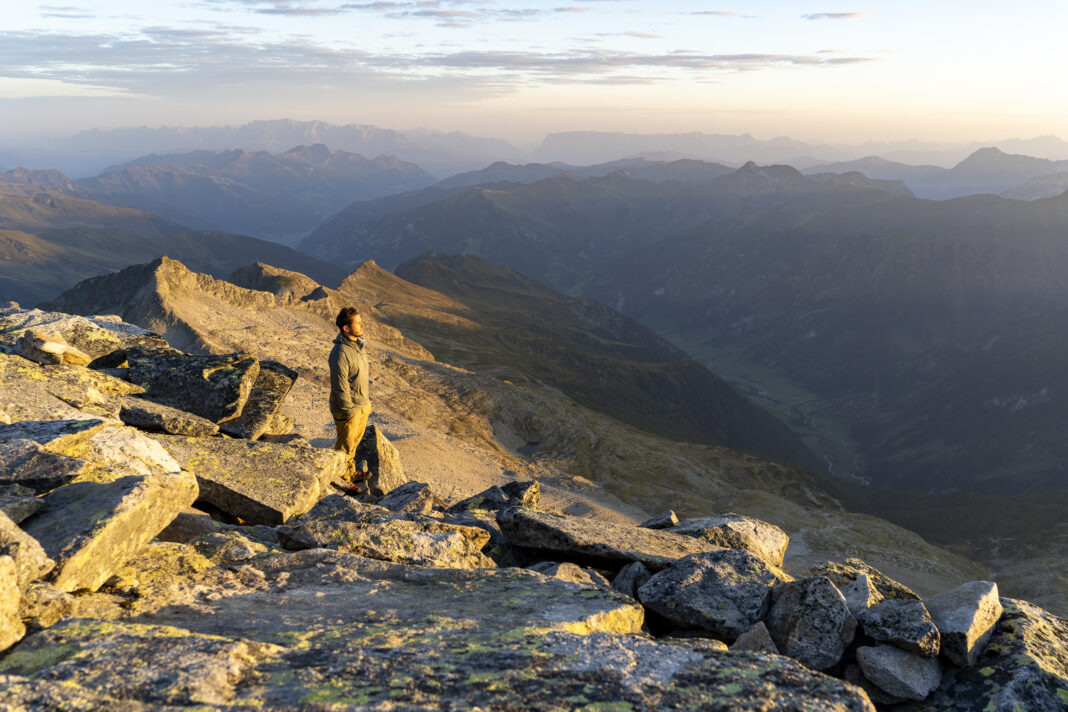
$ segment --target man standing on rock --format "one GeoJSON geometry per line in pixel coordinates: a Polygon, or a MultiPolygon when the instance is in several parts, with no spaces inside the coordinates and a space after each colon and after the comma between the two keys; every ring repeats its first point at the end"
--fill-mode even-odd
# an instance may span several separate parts
{"type": "Polygon", "coordinates": [[[347,460],[346,477],[351,480],[356,473],[354,458],[358,446],[363,436],[371,409],[369,394],[368,364],[362,337],[364,329],[358,310],[352,306],[341,309],[335,321],[340,332],[329,355],[330,381],[331,386],[329,406],[337,431],[337,440],[333,448],[345,452],[347,460]]]}

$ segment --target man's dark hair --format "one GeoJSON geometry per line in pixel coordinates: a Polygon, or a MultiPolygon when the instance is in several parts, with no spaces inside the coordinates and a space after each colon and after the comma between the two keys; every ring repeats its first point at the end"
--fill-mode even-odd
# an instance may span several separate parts
{"type": "Polygon", "coordinates": [[[336,318],[335,323],[340,331],[344,325],[351,325],[355,317],[359,315],[359,311],[354,307],[348,306],[341,309],[336,318]]]}

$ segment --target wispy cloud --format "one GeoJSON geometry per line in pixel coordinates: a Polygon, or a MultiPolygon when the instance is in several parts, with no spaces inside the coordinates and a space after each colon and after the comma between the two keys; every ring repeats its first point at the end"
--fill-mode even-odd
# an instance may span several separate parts
{"type": "Polygon", "coordinates": [[[803,19],[810,20],[842,20],[857,19],[867,17],[869,13],[861,12],[844,12],[840,13],[813,13],[801,15],[803,19]]]}
{"type": "Polygon", "coordinates": [[[41,5],[39,14],[43,17],[51,18],[74,19],[87,19],[94,16],[85,9],[72,6],[41,5]]]}

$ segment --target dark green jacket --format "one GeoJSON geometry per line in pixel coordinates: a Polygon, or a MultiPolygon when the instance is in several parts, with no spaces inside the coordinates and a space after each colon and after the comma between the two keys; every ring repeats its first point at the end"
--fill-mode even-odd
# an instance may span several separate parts
{"type": "Polygon", "coordinates": [[[329,402],[331,414],[334,419],[351,419],[360,407],[369,405],[368,364],[362,339],[352,340],[339,333],[329,356],[330,380],[331,388],[329,402]]]}

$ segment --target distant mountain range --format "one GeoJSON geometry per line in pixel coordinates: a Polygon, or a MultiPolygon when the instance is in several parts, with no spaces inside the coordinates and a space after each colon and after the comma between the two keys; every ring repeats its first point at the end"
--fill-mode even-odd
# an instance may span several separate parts
{"type": "Polygon", "coordinates": [[[234,150],[219,152],[203,150],[182,154],[145,156],[123,165],[111,167],[95,178],[72,180],[56,171],[29,171],[21,169],[0,175],[0,180],[56,188],[85,195],[97,201],[149,211],[197,229],[212,229],[251,235],[282,242],[295,242],[329,216],[355,200],[368,199],[430,185],[435,179],[416,165],[383,155],[375,159],[318,145],[300,146],[278,154],[234,150]]]}

